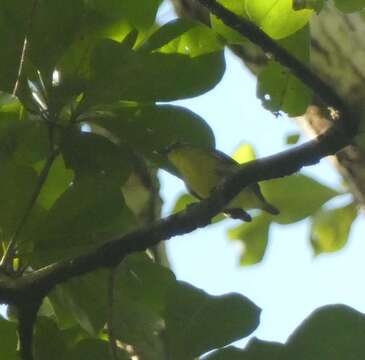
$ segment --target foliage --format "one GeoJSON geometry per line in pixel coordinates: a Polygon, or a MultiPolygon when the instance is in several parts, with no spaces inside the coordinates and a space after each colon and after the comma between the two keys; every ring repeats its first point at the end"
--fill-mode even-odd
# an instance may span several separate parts
{"type": "MultiPolygon", "coordinates": [[[[158,217],[154,212],[146,219],[141,217],[156,199],[156,171],[160,168],[171,170],[162,151],[172,143],[183,142],[204,146],[215,146],[215,137],[207,121],[188,109],[167,103],[200,95],[214,88],[225,72],[224,46],[228,44],[245,44],[247,40],[212,16],[212,28],[189,20],[180,19],[161,25],[155,21],[160,0],[68,0],[40,1],[1,0],[0,5],[0,37],[2,45],[0,64],[0,230],[3,254],[15,277],[90,251],[158,217]]],[[[107,359],[114,336],[117,345],[116,358],[123,359],[193,359],[217,348],[207,359],[260,359],[270,353],[270,357],[314,359],[358,358],[362,356],[361,337],[365,324],[363,316],[348,308],[337,306],[320,309],[302,324],[285,345],[253,340],[244,351],[223,347],[252,333],[260,322],[260,308],[241,294],[214,296],[176,279],[171,271],[155,262],[150,254],[132,254],[113,270],[103,269],[58,285],[44,300],[39,312],[34,335],[34,359],[107,359]],[[111,270],[115,271],[114,292],[108,286],[111,270]]],[[[311,242],[315,253],[336,251],[345,245],[351,225],[358,213],[354,204],[338,209],[327,209],[326,202],[341,193],[301,174],[262,183],[262,189],[268,200],[280,208],[281,214],[277,217],[256,213],[253,221],[229,230],[229,237],[244,242],[243,265],[254,264],[263,258],[269,238],[271,223],[290,224],[311,216],[313,226],[311,242]]],[[[310,31],[308,24],[311,17],[322,8],[325,0],[296,2],[297,11],[290,0],[269,1],[223,0],[222,4],[243,17],[248,18],[304,63],[309,64],[310,31]]],[[[259,76],[258,95],[267,109],[292,115],[301,115],[311,100],[312,92],[286,68],[272,60],[259,76]]],[[[0,359],[17,359],[16,325],[9,306],[9,319],[0,318],[0,359]]],[[[340,11],[357,11],[365,6],[365,1],[335,0],[340,11]]],[[[240,162],[252,160],[255,154],[250,146],[235,155],[240,162]]],[[[195,199],[185,195],[178,200],[175,211],[182,210],[195,199]]],[[[213,221],[223,221],[220,216],[213,221]]]]}

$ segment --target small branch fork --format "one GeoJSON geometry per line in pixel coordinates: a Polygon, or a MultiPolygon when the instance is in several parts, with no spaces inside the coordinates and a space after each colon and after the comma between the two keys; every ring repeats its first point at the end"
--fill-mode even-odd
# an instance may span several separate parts
{"type": "Polygon", "coordinates": [[[114,268],[128,255],[135,252],[147,250],[162,241],[167,240],[174,236],[185,234],[210,224],[212,218],[223,210],[229,202],[245,187],[256,182],[287,176],[299,171],[302,167],[317,164],[322,158],[335,153],[351,143],[356,131],[358,120],[337,94],[312,72],[255,26],[246,20],[239,17],[218,4],[215,0],[197,0],[225,23],[245,36],[271,54],[282,64],[288,67],[299,78],[320,95],[329,107],[333,107],[339,115],[333,126],[315,139],[277,154],[244,164],[235,174],[225,178],[209,198],[191,206],[178,213],[157,221],[117,238],[113,239],[92,251],[68,260],[61,261],[47,266],[18,278],[0,276],[0,303],[12,304],[18,306],[20,314],[24,317],[20,323],[19,330],[21,336],[23,360],[31,360],[31,338],[33,326],[39,305],[44,297],[57,285],[76,277],[96,270],[103,267],[114,268]],[[23,301],[28,298],[34,299],[30,308],[28,303],[23,301]]]}

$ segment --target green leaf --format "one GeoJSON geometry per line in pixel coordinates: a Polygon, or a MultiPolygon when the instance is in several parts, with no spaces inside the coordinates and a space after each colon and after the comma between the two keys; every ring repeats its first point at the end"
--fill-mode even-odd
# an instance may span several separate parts
{"type": "Polygon", "coordinates": [[[116,283],[115,295],[114,318],[115,334],[121,341],[132,345],[141,358],[148,360],[159,360],[164,358],[164,345],[162,340],[164,325],[163,317],[165,308],[165,300],[168,289],[175,284],[176,280],[171,271],[153,262],[144,254],[130,256],[121,264],[116,283]]]}
{"type": "Polygon", "coordinates": [[[169,269],[153,262],[145,253],[140,253],[128,256],[123,264],[120,265],[119,279],[118,283],[121,296],[127,296],[134,302],[138,302],[143,303],[156,313],[162,316],[164,315],[166,293],[169,287],[174,285],[176,281],[175,275],[169,269]]]}
{"type": "Polygon", "coordinates": [[[284,360],[283,353],[284,345],[278,343],[263,341],[256,338],[252,338],[243,350],[236,348],[232,346],[213,352],[210,356],[207,356],[204,360],[268,360],[284,360]]]}
{"type": "Polygon", "coordinates": [[[176,53],[185,55],[189,56],[193,58],[206,54],[218,52],[223,49],[223,45],[221,41],[217,38],[216,34],[212,30],[212,29],[202,24],[196,24],[191,29],[185,32],[175,39],[171,41],[160,49],[161,53],[171,54],[176,53]]]}
{"type": "Polygon", "coordinates": [[[330,210],[326,209],[321,210],[315,214],[312,219],[311,236],[311,241],[312,247],[316,255],[323,253],[326,253],[338,251],[346,245],[352,224],[358,214],[356,206],[352,204],[347,205],[347,206],[330,210]]]}
{"type": "Polygon", "coordinates": [[[5,320],[4,318],[0,317],[0,355],[1,359],[12,360],[16,360],[16,351],[18,339],[17,334],[17,328],[16,323],[9,321],[5,320]]]}
{"type": "Polygon", "coordinates": [[[326,0],[294,0],[293,3],[293,8],[294,10],[311,9],[315,10],[317,14],[323,9],[326,0]]]}
{"type": "Polygon", "coordinates": [[[143,29],[151,26],[154,22],[157,11],[162,0],[125,0],[121,1],[115,0],[94,0],[89,2],[89,8],[102,17],[114,19],[115,18],[119,19],[122,18],[130,24],[133,28],[143,29]]]}
{"type": "Polygon", "coordinates": [[[198,202],[198,200],[193,196],[189,194],[185,193],[178,197],[178,198],[173,208],[172,213],[176,213],[181,211],[185,209],[188,205],[198,202]]]}
{"type": "Polygon", "coordinates": [[[256,264],[261,261],[265,253],[268,244],[269,228],[271,223],[271,219],[266,214],[262,214],[253,218],[252,222],[242,224],[236,227],[229,229],[228,235],[231,240],[238,240],[242,242],[244,246],[243,252],[241,256],[240,264],[243,266],[256,264]]]}
{"type": "Polygon", "coordinates": [[[213,296],[209,295],[203,291],[185,283],[181,282],[171,288],[167,298],[166,319],[166,339],[167,343],[168,357],[177,360],[185,360],[192,359],[211,350],[228,344],[243,337],[247,336],[255,330],[259,322],[260,309],[248,299],[239,294],[229,294],[221,296],[213,296]]]}
{"type": "Polygon", "coordinates": [[[308,360],[344,360],[358,360],[364,357],[363,335],[365,332],[365,318],[363,314],[347,306],[341,305],[329,305],[316,310],[302,323],[290,337],[287,343],[286,355],[285,359],[308,360]]]}
{"type": "Polygon", "coordinates": [[[314,12],[314,11],[306,9],[297,11],[294,10],[292,0],[268,0],[264,1],[246,0],[246,11],[250,19],[254,22],[264,31],[274,39],[280,39],[285,38],[293,34],[305,26],[309,21],[314,12]]]}
{"type": "Polygon", "coordinates": [[[199,116],[185,108],[176,106],[165,105],[153,106],[142,106],[120,107],[111,113],[106,112],[97,118],[90,114],[90,119],[108,130],[123,142],[128,143],[131,147],[145,156],[161,162],[161,157],[156,152],[160,151],[175,142],[185,142],[197,145],[206,146],[210,146],[214,145],[215,141],[213,133],[208,124],[199,116]]]}
{"type": "Polygon", "coordinates": [[[232,156],[232,158],[238,162],[240,164],[242,164],[256,159],[256,154],[254,149],[252,145],[248,144],[242,144],[237,148],[232,156]]]}
{"type": "Polygon", "coordinates": [[[29,165],[46,158],[49,151],[48,128],[40,118],[33,116],[31,120],[23,109],[19,101],[13,97],[10,103],[1,106],[0,111],[0,160],[3,158],[10,158],[19,165],[29,165]]]}
{"type": "Polygon", "coordinates": [[[139,48],[139,51],[150,52],[159,49],[170,42],[188,31],[192,28],[197,26],[198,24],[188,19],[179,18],[171,21],[158,28],[139,48]]]}
{"type": "MultiPolygon", "coordinates": [[[[95,0],[91,1],[84,1],[84,12],[82,17],[79,22],[79,28],[77,36],[69,47],[65,52],[57,65],[57,69],[60,71],[61,77],[60,85],[52,89],[52,100],[56,103],[60,102],[64,104],[68,102],[74,96],[78,95],[86,89],[85,81],[90,75],[90,66],[91,56],[95,47],[101,39],[110,38],[120,41],[127,37],[135,27],[132,20],[128,19],[130,11],[126,8],[135,6],[129,1],[114,1],[95,0]]],[[[158,1],[156,0],[144,3],[148,7],[143,10],[139,9],[140,17],[151,16],[146,9],[158,1]]],[[[144,23],[143,27],[148,24],[144,23]]],[[[138,3],[134,0],[134,4],[138,3]]],[[[154,12],[152,15],[154,19],[154,12]]]]}
{"type": "Polygon", "coordinates": [[[31,167],[23,166],[19,166],[9,161],[0,161],[1,166],[0,185],[0,227],[3,239],[9,239],[19,224],[26,211],[27,207],[31,200],[32,194],[34,192],[38,179],[36,172],[31,167]]]}
{"type": "MultiPolygon", "coordinates": [[[[219,19],[215,15],[210,15],[211,23],[213,29],[225,39],[226,39],[229,44],[247,44],[247,40],[239,33],[226,25],[219,19]]],[[[219,0],[219,3],[231,11],[238,15],[242,17],[247,17],[246,9],[245,5],[246,1],[228,0],[219,0]]]]}
{"type": "MultiPolygon", "coordinates": [[[[61,156],[58,156],[53,163],[51,167],[46,180],[44,184],[37,200],[38,204],[42,205],[46,209],[50,209],[58,198],[64,193],[71,184],[74,177],[72,170],[67,169],[61,156]]],[[[43,163],[37,164],[37,168],[41,170],[44,165],[44,161],[43,163]]]]}
{"type": "Polygon", "coordinates": [[[92,76],[89,82],[86,94],[86,102],[111,103],[118,100],[123,100],[149,102],[154,101],[168,101],[197,96],[213,88],[222,78],[225,68],[224,56],[222,51],[212,53],[192,58],[184,55],[155,53],[149,54],[132,50],[117,42],[110,40],[103,40],[95,49],[92,60],[92,76]]]}
{"type": "Polygon", "coordinates": [[[286,138],[286,144],[289,145],[293,145],[298,143],[296,142],[298,142],[300,138],[300,134],[296,133],[292,133],[294,134],[289,134],[286,138]]]}
{"type": "Polygon", "coordinates": [[[306,110],[312,98],[312,93],[310,89],[294,76],[290,72],[289,70],[285,70],[282,66],[276,63],[270,63],[261,72],[258,78],[258,88],[257,90],[258,96],[262,101],[264,107],[273,112],[283,111],[292,117],[302,115],[306,110]]]}
{"type": "Polygon", "coordinates": [[[163,320],[147,306],[145,304],[138,302],[133,302],[128,296],[118,301],[118,310],[115,312],[116,316],[114,323],[116,337],[124,343],[131,344],[141,358],[148,360],[159,360],[164,358],[163,335],[163,320]]]}
{"type": "Polygon", "coordinates": [[[16,149],[13,154],[13,160],[19,164],[29,165],[46,158],[50,148],[48,136],[48,129],[45,123],[40,121],[20,120],[18,124],[14,124],[16,128],[13,140],[17,145],[16,149]]]}
{"type": "Polygon", "coordinates": [[[31,255],[38,265],[55,261],[70,255],[74,256],[106,241],[117,235],[122,234],[135,224],[133,216],[126,207],[119,186],[103,176],[84,178],[71,185],[57,200],[44,218],[29,236],[35,245],[34,251],[31,255]]]}
{"type": "MultiPolygon", "coordinates": [[[[76,346],[71,349],[71,353],[67,360],[104,360],[111,359],[110,354],[110,345],[105,341],[97,339],[85,339],[78,342],[76,346]]],[[[117,352],[117,360],[129,360],[130,358],[127,352],[123,350],[118,347],[117,352]]]]}
{"type": "MultiPolygon", "coordinates": [[[[198,199],[193,196],[189,194],[185,193],[178,197],[173,208],[172,213],[176,213],[183,210],[190,205],[199,201],[198,199]]],[[[211,224],[214,224],[223,220],[227,217],[223,214],[218,214],[211,220],[211,224]]]]}
{"type": "Polygon", "coordinates": [[[296,222],[309,216],[319,209],[326,201],[340,194],[338,192],[310,178],[303,175],[293,175],[285,178],[267,181],[260,183],[262,191],[266,199],[280,210],[280,214],[272,217],[272,221],[282,224],[287,224],[296,222]]]}
{"type": "Polygon", "coordinates": [[[9,93],[12,93],[17,77],[19,65],[25,37],[27,25],[32,14],[32,3],[21,0],[5,0],[1,2],[0,17],[0,42],[2,47],[0,61],[0,89],[9,93]]]}
{"type": "Polygon", "coordinates": [[[92,133],[80,131],[77,127],[71,131],[65,139],[62,145],[62,153],[67,167],[72,169],[75,173],[76,181],[83,177],[104,175],[110,182],[114,182],[120,185],[124,183],[130,175],[133,158],[131,151],[126,146],[118,145],[112,142],[105,137],[92,133]]]}
{"type": "Polygon", "coordinates": [[[51,85],[52,79],[52,73],[56,64],[67,48],[71,45],[77,34],[85,10],[83,0],[62,0],[44,1],[39,2],[32,15],[30,35],[28,39],[29,42],[28,55],[35,67],[44,71],[47,77],[44,79],[47,85],[51,85]]]}
{"type": "Polygon", "coordinates": [[[343,12],[348,13],[354,12],[362,10],[365,6],[365,0],[334,0],[334,2],[336,6],[339,10],[343,12]]]}
{"type": "MultiPolygon", "coordinates": [[[[286,68],[276,62],[272,61],[259,73],[258,80],[257,95],[262,101],[264,107],[273,112],[284,111],[290,116],[298,116],[303,114],[309,105],[312,98],[312,91],[296,77],[286,68]]],[[[309,63],[309,56],[310,40],[309,27],[305,27],[288,38],[280,41],[281,45],[297,57],[302,63],[309,63]]]]}
{"type": "Polygon", "coordinates": [[[107,295],[108,271],[104,270],[91,273],[82,277],[72,280],[67,283],[60,286],[58,291],[51,296],[51,301],[55,301],[58,306],[58,316],[72,316],[85,331],[92,336],[97,336],[104,326],[107,318],[107,308],[108,300],[107,295]],[[70,314],[64,315],[68,312],[70,314]]]}
{"type": "Polygon", "coordinates": [[[53,321],[47,318],[43,317],[39,317],[37,320],[34,333],[33,345],[34,347],[34,358],[38,360],[47,360],[51,359],[60,360],[68,360],[68,355],[66,349],[66,343],[61,332],[53,321]]]}

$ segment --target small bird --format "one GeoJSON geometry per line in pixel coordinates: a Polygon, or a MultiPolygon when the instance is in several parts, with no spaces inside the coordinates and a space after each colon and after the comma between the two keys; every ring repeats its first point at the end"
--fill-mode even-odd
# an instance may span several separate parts
{"type": "MultiPolygon", "coordinates": [[[[163,152],[174,167],[186,185],[191,194],[199,199],[203,199],[209,197],[214,188],[221,182],[224,177],[229,175],[236,171],[241,165],[227,155],[215,149],[204,148],[183,143],[174,143],[165,149],[163,152]]],[[[274,215],[279,214],[279,210],[267,202],[260,190],[259,184],[255,183],[248,186],[241,191],[228,205],[224,212],[232,218],[247,221],[252,221],[251,216],[244,210],[255,209],[260,209],[274,215]]]]}

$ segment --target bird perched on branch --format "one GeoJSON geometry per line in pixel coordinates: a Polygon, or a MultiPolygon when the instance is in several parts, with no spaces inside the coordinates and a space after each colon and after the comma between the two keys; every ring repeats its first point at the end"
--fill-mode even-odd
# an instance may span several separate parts
{"type": "MultiPolygon", "coordinates": [[[[189,191],[197,198],[202,199],[209,197],[211,193],[222,180],[226,176],[228,176],[239,169],[240,164],[226,154],[214,149],[198,147],[189,144],[175,143],[164,150],[163,152],[167,157],[185,183],[189,191]]],[[[259,184],[255,183],[248,186],[241,191],[227,206],[224,213],[235,219],[240,219],[244,221],[252,221],[251,216],[244,210],[255,209],[260,209],[275,215],[279,213],[278,209],[266,201],[260,189],[259,184]]]]}

